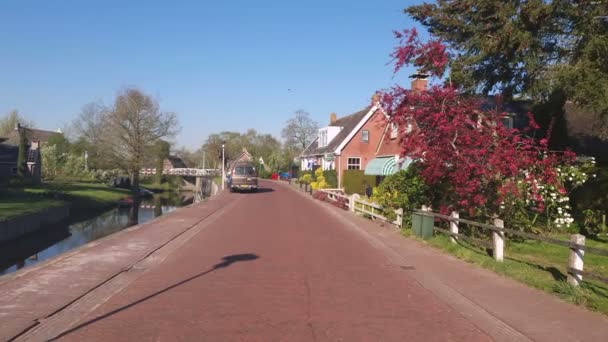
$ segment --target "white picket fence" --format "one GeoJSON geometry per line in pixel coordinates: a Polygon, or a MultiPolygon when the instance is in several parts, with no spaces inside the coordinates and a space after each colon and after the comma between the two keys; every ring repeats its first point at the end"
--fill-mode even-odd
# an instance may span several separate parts
{"type": "Polygon", "coordinates": [[[396,217],[396,221],[391,221],[383,215],[384,211],[383,207],[376,203],[366,201],[362,199],[360,195],[356,194],[349,196],[343,193],[343,189],[324,189],[318,190],[326,194],[328,199],[337,203],[339,198],[345,199],[348,207],[351,212],[358,213],[370,216],[374,220],[378,219],[392,224],[400,228],[401,228],[403,219],[403,210],[401,209],[395,210],[396,217]]]}

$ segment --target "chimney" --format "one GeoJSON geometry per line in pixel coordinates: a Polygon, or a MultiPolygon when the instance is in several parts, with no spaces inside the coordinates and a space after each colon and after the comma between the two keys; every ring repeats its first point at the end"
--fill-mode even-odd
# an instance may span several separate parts
{"type": "Polygon", "coordinates": [[[337,121],[337,117],[336,113],[332,112],[331,114],[330,112],[330,125],[336,124],[334,123],[337,121]]]}
{"type": "Polygon", "coordinates": [[[412,78],[411,86],[411,90],[413,91],[420,92],[426,91],[428,82],[427,77],[428,79],[428,74],[423,73],[419,71],[409,77],[412,78]]]}
{"type": "Polygon", "coordinates": [[[380,100],[380,95],[377,91],[371,98],[371,102],[372,106],[379,104],[380,100]]]}

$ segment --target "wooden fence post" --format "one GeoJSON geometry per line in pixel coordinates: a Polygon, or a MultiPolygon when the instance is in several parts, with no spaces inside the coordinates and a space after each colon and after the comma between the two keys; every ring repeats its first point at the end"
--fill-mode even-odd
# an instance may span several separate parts
{"type": "Polygon", "coordinates": [[[403,208],[399,208],[399,209],[395,211],[397,216],[397,225],[399,228],[403,228],[403,214],[404,212],[403,208]]]}
{"type": "MultiPolygon", "coordinates": [[[[583,264],[584,250],[579,247],[575,246],[571,246],[570,248],[569,267],[575,271],[583,271],[583,264]]],[[[567,278],[568,283],[574,286],[578,286],[584,277],[580,274],[576,273],[569,270],[567,278]]],[[[570,241],[571,243],[584,246],[585,244],[585,236],[580,234],[571,235],[570,241]]]]}
{"type": "MultiPolygon", "coordinates": [[[[499,231],[493,230],[493,256],[496,261],[503,262],[504,256],[504,231],[499,231]]],[[[494,222],[494,226],[501,228],[504,228],[504,221],[495,217],[494,222]]]]}
{"type": "Polygon", "coordinates": [[[355,203],[357,199],[359,199],[360,196],[358,194],[354,194],[350,196],[349,201],[350,211],[355,212],[355,207],[356,203],[355,203]]]}
{"type": "MultiPolygon", "coordinates": [[[[450,221],[449,225],[450,227],[450,232],[454,234],[458,234],[459,230],[458,223],[457,221],[450,221]]],[[[459,217],[459,213],[455,211],[452,211],[450,217],[453,218],[458,219],[459,217]]],[[[457,243],[457,236],[451,236],[450,241],[451,239],[452,243],[457,243]]]]}

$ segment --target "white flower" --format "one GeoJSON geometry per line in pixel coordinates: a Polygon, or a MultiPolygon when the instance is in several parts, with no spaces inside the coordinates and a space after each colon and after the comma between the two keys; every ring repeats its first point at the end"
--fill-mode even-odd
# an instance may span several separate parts
{"type": "Polygon", "coordinates": [[[596,178],[596,174],[591,175],[594,177],[592,178],[596,178]]]}
{"type": "Polygon", "coordinates": [[[571,181],[574,179],[571,177],[568,178],[570,182],[571,181]]]}

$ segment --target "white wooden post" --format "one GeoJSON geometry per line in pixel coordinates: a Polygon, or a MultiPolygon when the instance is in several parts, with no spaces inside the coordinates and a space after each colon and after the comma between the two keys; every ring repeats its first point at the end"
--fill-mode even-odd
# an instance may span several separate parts
{"type": "MultiPolygon", "coordinates": [[[[457,221],[450,221],[450,232],[454,234],[458,234],[459,230],[458,223],[457,221]]],[[[452,211],[450,217],[454,219],[458,219],[459,217],[459,213],[455,211],[452,211]]],[[[450,241],[451,239],[452,243],[457,243],[457,237],[455,236],[451,236],[450,241]]]]}
{"type": "MultiPolygon", "coordinates": [[[[503,262],[504,256],[504,231],[493,231],[493,253],[495,261],[503,262]]],[[[494,226],[501,228],[504,228],[504,224],[503,220],[496,218],[494,221],[494,226]]]]}
{"type": "Polygon", "coordinates": [[[396,225],[400,228],[402,228],[403,220],[403,208],[400,208],[396,210],[395,211],[397,218],[397,220],[396,225]]]}
{"type": "MultiPolygon", "coordinates": [[[[572,246],[569,259],[569,267],[577,271],[583,271],[583,264],[584,250],[576,246],[572,246]]],[[[581,274],[570,272],[568,272],[567,280],[569,284],[578,287],[583,278],[581,274]]],[[[574,234],[576,235],[571,235],[570,242],[579,245],[585,245],[585,236],[578,234],[574,234]]]]}
{"type": "Polygon", "coordinates": [[[359,196],[358,194],[354,194],[350,196],[349,201],[349,207],[350,211],[355,212],[355,207],[356,203],[355,203],[359,196]]]}

